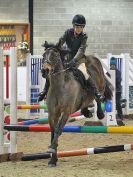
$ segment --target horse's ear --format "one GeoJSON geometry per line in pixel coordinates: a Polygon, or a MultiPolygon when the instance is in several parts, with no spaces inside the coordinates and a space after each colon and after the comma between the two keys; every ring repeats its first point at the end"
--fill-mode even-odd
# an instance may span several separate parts
{"type": "Polygon", "coordinates": [[[42,44],[42,47],[47,48],[48,46],[48,42],[46,40],[44,44],[42,44]]]}

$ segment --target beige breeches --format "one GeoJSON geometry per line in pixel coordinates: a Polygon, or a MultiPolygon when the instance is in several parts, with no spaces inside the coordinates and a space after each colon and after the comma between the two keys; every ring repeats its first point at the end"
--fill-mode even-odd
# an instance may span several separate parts
{"type": "Polygon", "coordinates": [[[90,77],[88,73],[87,72],[86,68],[85,63],[81,63],[78,67],[78,69],[82,72],[85,77],[86,80],[90,77]]]}

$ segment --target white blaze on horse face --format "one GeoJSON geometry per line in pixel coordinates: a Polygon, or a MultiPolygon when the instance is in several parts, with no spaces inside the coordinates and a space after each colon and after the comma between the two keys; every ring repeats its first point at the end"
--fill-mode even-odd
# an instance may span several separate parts
{"type": "Polygon", "coordinates": [[[48,69],[51,70],[51,65],[47,63],[44,63],[43,66],[44,69],[48,69]]]}
{"type": "Polygon", "coordinates": [[[45,53],[44,58],[43,68],[46,69],[47,69],[51,70],[50,59],[49,61],[50,55],[49,53],[45,53]]]}

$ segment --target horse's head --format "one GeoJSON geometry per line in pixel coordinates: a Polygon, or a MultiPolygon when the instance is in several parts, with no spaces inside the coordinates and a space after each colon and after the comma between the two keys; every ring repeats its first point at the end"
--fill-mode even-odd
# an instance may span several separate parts
{"type": "Polygon", "coordinates": [[[46,40],[45,43],[42,45],[45,49],[45,51],[43,55],[43,61],[42,59],[43,68],[45,69],[49,69],[51,72],[51,70],[55,71],[56,69],[56,71],[60,69],[63,69],[62,59],[66,53],[65,54],[63,49],[62,51],[57,45],[52,44],[48,44],[48,43],[46,40]]]}
{"type": "Polygon", "coordinates": [[[42,65],[43,63],[43,68],[48,68],[50,70],[55,68],[59,63],[60,62],[61,62],[60,52],[56,49],[57,48],[53,46],[53,47],[46,48],[44,53],[43,56],[42,65]]]}

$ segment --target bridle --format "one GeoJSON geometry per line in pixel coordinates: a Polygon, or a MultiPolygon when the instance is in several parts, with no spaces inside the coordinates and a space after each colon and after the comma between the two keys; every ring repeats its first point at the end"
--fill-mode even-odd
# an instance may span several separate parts
{"type": "MultiPolygon", "coordinates": [[[[57,60],[57,62],[55,63],[55,66],[54,69],[51,69],[51,72],[49,73],[49,75],[53,75],[54,76],[57,75],[66,71],[69,70],[70,68],[65,68],[65,69],[64,68],[59,71],[59,70],[57,72],[56,67],[58,67],[60,63],[60,60],[57,60]]],[[[46,49],[46,51],[52,50],[52,49],[54,50],[60,54],[60,51],[56,48],[55,47],[50,47],[46,49]]],[[[44,63],[49,63],[49,61],[48,60],[46,60],[43,62],[43,65],[44,63]]],[[[44,57],[44,56],[43,56],[44,57]]],[[[44,58],[43,58],[44,59],[44,58]]]]}

